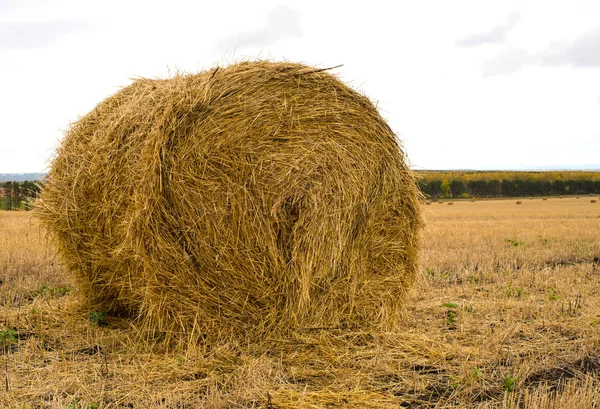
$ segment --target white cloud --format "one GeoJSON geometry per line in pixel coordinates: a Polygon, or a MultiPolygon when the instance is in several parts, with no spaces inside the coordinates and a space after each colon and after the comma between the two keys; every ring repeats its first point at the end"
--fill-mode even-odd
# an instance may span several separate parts
{"type": "Polygon", "coordinates": [[[83,24],[77,21],[61,20],[53,20],[49,21],[23,21],[0,24],[0,50],[40,48],[44,48],[50,46],[62,37],[74,34],[84,28],[83,24]]]}
{"type": "Polygon", "coordinates": [[[540,64],[552,66],[569,66],[589,68],[600,68],[600,25],[583,33],[572,41],[565,41],[553,43],[547,48],[536,56],[535,61],[540,64]]]}
{"type": "Polygon", "coordinates": [[[258,47],[264,47],[286,38],[290,37],[294,38],[301,37],[302,31],[299,21],[298,11],[283,5],[277,5],[269,14],[264,26],[247,31],[240,32],[229,36],[217,42],[215,49],[217,51],[223,51],[231,48],[258,47]]]}
{"type": "Polygon", "coordinates": [[[600,68],[600,25],[580,35],[572,41],[564,41],[554,42],[550,44],[544,49],[535,53],[531,53],[523,49],[514,47],[510,47],[503,51],[499,54],[485,61],[484,68],[484,75],[488,76],[513,74],[525,66],[532,65],[555,67],[596,68],[600,68]]]}
{"type": "Polygon", "coordinates": [[[468,35],[457,41],[458,46],[472,47],[490,44],[498,44],[505,43],[508,39],[508,35],[511,29],[517,25],[520,20],[520,14],[515,12],[509,15],[504,23],[494,27],[487,31],[480,33],[468,35]]]}

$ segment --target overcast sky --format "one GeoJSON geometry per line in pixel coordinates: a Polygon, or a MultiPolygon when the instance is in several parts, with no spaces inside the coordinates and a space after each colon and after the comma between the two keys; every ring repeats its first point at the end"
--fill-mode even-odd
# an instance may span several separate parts
{"type": "Polygon", "coordinates": [[[503,169],[551,166],[578,166],[600,163],[600,0],[539,1],[481,0],[377,1],[194,1],[140,1],[0,0],[0,173],[42,171],[67,126],[135,77],[166,77],[177,70],[191,72],[242,59],[259,57],[300,62],[320,67],[344,65],[332,71],[373,100],[403,142],[410,161],[415,168],[438,169],[503,169]]]}

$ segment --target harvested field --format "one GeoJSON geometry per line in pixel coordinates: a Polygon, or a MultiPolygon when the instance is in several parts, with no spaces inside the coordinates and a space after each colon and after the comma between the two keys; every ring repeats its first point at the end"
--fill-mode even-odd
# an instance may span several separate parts
{"type": "Polygon", "coordinates": [[[43,232],[25,212],[0,212],[0,330],[14,330],[16,342],[8,342],[0,352],[2,367],[7,364],[9,391],[4,390],[4,369],[1,374],[0,406],[12,408],[352,408],[597,408],[600,401],[600,289],[597,282],[600,274],[600,207],[585,200],[566,197],[531,200],[519,207],[513,200],[455,201],[453,206],[423,206],[426,226],[422,239],[421,272],[411,294],[399,333],[384,333],[351,328],[315,328],[299,330],[287,338],[271,338],[250,346],[227,344],[170,351],[162,341],[140,342],[135,326],[126,318],[93,314],[79,306],[79,289],[59,264],[52,243],[47,243],[43,232]]]}

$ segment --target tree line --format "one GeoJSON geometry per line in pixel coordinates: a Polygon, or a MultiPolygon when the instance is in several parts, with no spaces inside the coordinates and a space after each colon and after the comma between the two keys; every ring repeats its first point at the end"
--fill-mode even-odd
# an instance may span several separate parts
{"type": "Polygon", "coordinates": [[[6,182],[0,183],[0,210],[18,210],[16,209],[29,210],[31,207],[31,200],[37,197],[40,191],[40,183],[28,181],[19,182],[10,181],[6,182]]]}
{"type": "Polygon", "coordinates": [[[464,171],[417,171],[419,188],[427,197],[434,198],[500,197],[548,196],[600,194],[600,172],[561,171],[551,172],[490,172],[474,171],[470,172],[464,171]]]}
{"type": "MultiPolygon", "coordinates": [[[[417,171],[418,185],[421,191],[430,198],[508,197],[600,194],[600,172],[568,171],[523,172],[485,171],[417,171]]],[[[41,188],[41,182],[24,181],[20,182],[10,181],[0,183],[0,210],[30,209],[31,200],[37,197],[41,188]]]]}

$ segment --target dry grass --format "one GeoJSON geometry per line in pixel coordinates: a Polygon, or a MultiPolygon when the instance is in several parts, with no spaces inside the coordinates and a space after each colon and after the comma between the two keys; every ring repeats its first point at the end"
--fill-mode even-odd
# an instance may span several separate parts
{"type": "Polygon", "coordinates": [[[597,283],[600,272],[600,205],[568,198],[527,201],[527,205],[515,206],[513,201],[455,201],[453,206],[423,206],[426,222],[422,250],[422,273],[412,293],[401,330],[395,334],[349,329],[300,331],[286,338],[265,339],[260,345],[243,346],[228,344],[169,351],[162,342],[143,343],[128,319],[109,316],[107,327],[91,325],[87,311],[79,308],[77,287],[55,263],[53,245],[47,245],[38,227],[29,222],[29,214],[0,212],[0,328],[15,328],[20,341],[0,357],[8,363],[10,391],[0,391],[0,407],[64,408],[78,401],[81,408],[95,401],[103,408],[399,408],[505,408],[578,409],[597,408],[600,401],[600,290],[597,283]],[[67,285],[72,292],[52,291],[67,285]]]}
{"type": "Polygon", "coordinates": [[[163,335],[179,342],[229,338],[241,342],[262,340],[265,336],[299,327],[326,327],[371,326],[389,331],[398,324],[404,298],[417,273],[418,232],[421,226],[418,191],[397,139],[370,100],[348,87],[327,71],[296,64],[255,61],[162,80],[140,79],[107,99],[71,127],[59,149],[37,205],[37,214],[57,239],[58,248],[92,307],[135,317],[149,337],[163,335]]]}

